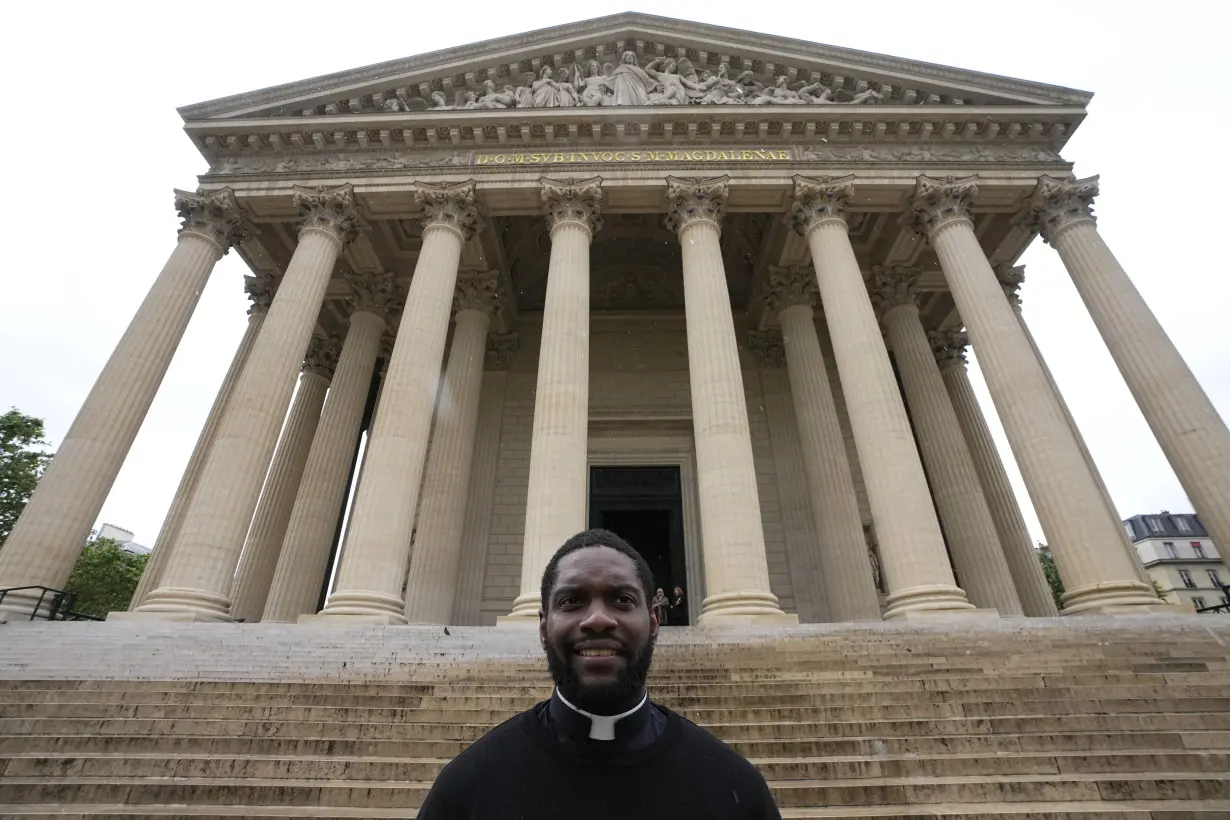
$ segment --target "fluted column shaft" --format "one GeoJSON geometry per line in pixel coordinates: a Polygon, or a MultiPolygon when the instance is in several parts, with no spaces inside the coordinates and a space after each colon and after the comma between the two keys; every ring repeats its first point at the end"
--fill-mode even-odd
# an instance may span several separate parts
{"type": "MultiPolygon", "coordinates": [[[[1172,341],[1098,231],[1086,204],[1081,210],[1048,226],[1043,233],[1059,254],[1073,282],[1135,400],[1210,536],[1218,543],[1230,543],[1230,431],[1172,341]]],[[[1078,191],[1085,180],[1067,186],[1070,198],[1090,204],[1097,191],[1078,191]]]]}
{"type": "Polygon", "coordinates": [[[960,425],[1010,571],[1025,615],[1032,617],[1055,617],[1058,612],[1007,475],[971,385],[964,363],[958,360],[941,369],[941,374],[960,425]]]}
{"type": "Polygon", "coordinates": [[[977,352],[982,371],[1067,588],[1064,611],[1073,614],[1120,606],[1150,606],[1159,603],[1148,586],[1139,581],[1134,568],[1118,543],[1121,524],[1106,509],[1068,425],[1052,395],[1044,375],[974,233],[968,210],[977,189],[972,180],[938,182],[921,177],[914,204],[919,230],[926,233],[940,261],[954,299],[977,352]]]}
{"type": "Polygon", "coordinates": [[[811,305],[796,304],[784,308],[780,314],[788,371],[802,454],[819,544],[819,563],[830,619],[834,622],[880,618],[880,606],[867,556],[867,549],[844,440],[815,325],[811,305]]]}
{"type": "Polygon", "coordinates": [[[329,385],[328,375],[308,370],[302,374],[267,475],[231,588],[231,614],[235,620],[258,621],[264,608],[293,506],[329,385]]]}
{"type": "Polygon", "coordinates": [[[205,466],[178,543],[159,585],[135,612],[174,619],[230,620],[229,592],[234,573],[304,355],[317,318],[332,269],[346,241],[355,234],[353,196],[349,185],[323,192],[297,191],[296,199],[308,220],[300,232],[297,245],[246,367],[241,374],[205,466]]]}
{"type": "Polygon", "coordinates": [[[978,607],[996,609],[1002,616],[1022,615],[1022,610],[1007,563],[1000,547],[997,533],[951,402],[947,394],[916,306],[910,302],[887,309],[883,317],[913,421],[918,446],[930,477],[933,496],[957,573],[970,601],[978,607]]]}
{"type": "Polygon", "coordinates": [[[678,180],[668,177],[669,223],[677,232],[682,252],[688,355],[706,593],[697,625],[788,622],[798,617],[783,613],[770,585],[756,475],[741,368],[720,244],[720,223],[724,208],[727,180],[678,180]]]}
{"type": "MultiPolygon", "coordinates": [[[[176,191],[176,206],[185,222],[177,244],[113,351],[0,552],[0,588],[33,585],[62,589],[151,405],[212,270],[238,234],[239,210],[232,194],[227,190],[199,196],[176,191]]],[[[8,611],[29,613],[34,605],[33,597],[16,595],[7,597],[1,606],[8,611]]]]}
{"type": "Polygon", "coordinates": [[[477,423],[490,315],[487,311],[469,308],[459,311],[442,388],[443,392],[427,462],[422,503],[406,589],[406,618],[409,623],[447,624],[451,619],[459,569],[469,481],[477,431],[477,423]]]}
{"type": "Polygon", "coordinates": [[[130,604],[130,610],[137,608],[151,589],[156,588],[178,538],[183,521],[194,494],[205,462],[238,377],[247,360],[264,321],[267,306],[251,309],[247,327],[209,412],[176,491],[130,604]]]}
{"type": "Polygon", "coordinates": [[[385,325],[384,317],[370,312],[354,312],[351,316],[333,379],[306,462],[261,617],[261,621],[294,622],[299,616],[315,612],[328,565],[328,560],[340,510],[346,493],[350,467],[358,440],[365,405],[385,325]]]}
{"type": "Polygon", "coordinates": [[[426,209],[422,245],[407,296],[378,408],[370,434],[362,479],[353,505],[350,524],[334,587],[321,616],[366,618],[389,623],[404,623],[402,591],[407,571],[411,536],[416,511],[462,247],[478,227],[472,182],[458,185],[428,186],[420,184],[416,196],[426,209]]]}
{"type": "Polygon", "coordinates": [[[914,612],[973,610],[963,591],[956,586],[923,469],[870,298],[850,242],[845,217],[846,200],[853,192],[852,179],[817,181],[799,177],[795,181],[794,225],[808,239],[831,340],[877,537],[882,568],[889,589],[887,618],[914,612]]]}

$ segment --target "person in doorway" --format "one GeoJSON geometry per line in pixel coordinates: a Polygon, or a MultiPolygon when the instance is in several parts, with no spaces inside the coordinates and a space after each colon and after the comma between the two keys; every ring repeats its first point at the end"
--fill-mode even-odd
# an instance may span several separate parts
{"type": "Polygon", "coordinates": [[[660,609],[653,604],[653,578],[648,564],[627,542],[607,530],[582,531],[565,542],[549,561],[542,576],[539,636],[556,687],[551,698],[505,722],[474,743],[441,771],[418,812],[418,820],[491,820],[516,817],[552,820],[584,815],[592,820],[705,818],[709,820],[781,820],[764,778],[748,761],[712,735],[663,706],[650,701],[645,687],[660,623],[660,609]]]}
{"type": "Polygon", "coordinates": [[[654,596],[652,600],[652,605],[657,608],[660,614],[660,625],[664,626],[668,624],[668,613],[670,605],[670,601],[665,594],[662,588],[657,588],[654,596]]]}
{"type": "Polygon", "coordinates": [[[682,586],[676,585],[673,589],[673,593],[670,605],[671,618],[677,623],[681,624],[686,623],[687,617],[687,607],[684,592],[682,586]]]}

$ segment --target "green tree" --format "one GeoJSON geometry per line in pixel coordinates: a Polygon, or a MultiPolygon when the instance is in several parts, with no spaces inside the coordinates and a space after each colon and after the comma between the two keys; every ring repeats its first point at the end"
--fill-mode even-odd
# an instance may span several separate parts
{"type": "Polygon", "coordinates": [[[43,449],[47,443],[44,439],[44,420],[22,414],[14,408],[0,416],[0,547],[6,540],[52,456],[43,449]]]}
{"type": "MultiPolygon", "coordinates": [[[[1039,549],[1037,553],[1040,562],[1047,582],[1057,607],[1062,610],[1062,597],[1065,590],[1058,568],[1052,555],[1044,549],[1039,549]]],[[[1039,544],[1039,548],[1044,548],[1046,545],[1039,544]]]]}
{"type": "Polygon", "coordinates": [[[148,556],[135,554],[124,551],[119,542],[109,538],[92,537],[78,559],[66,585],[66,590],[77,595],[73,607],[73,611],[104,618],[109,612],[126,610],[131,600],[146,563],[148,556]]]}

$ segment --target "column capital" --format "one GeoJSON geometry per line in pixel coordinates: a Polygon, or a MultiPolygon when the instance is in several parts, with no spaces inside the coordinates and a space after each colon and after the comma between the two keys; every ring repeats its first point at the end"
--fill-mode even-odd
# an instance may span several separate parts
{"type": "Polygon", "coordinates": [[[1025,267],[1002,264],[994,267],[994,272],[1009,303],[1017,310],[1021,310],[1021,300],[1019,292],[1025,278],[1025,267]]]}
{"type": "Polygon", "coordinates": [[[398,294],[392,273],[376,271],[348,271],[343,273],[342,277],[350,288],[351,292],[347,302],[352,314],[360,312],[373,314],[387,322],[396,303],[398,294]]]}
{"type": "Polygon", "coordinates": [[[445,227],[457,232],[464,242],[473,237],[482,227],[477,207],[475,182],[471,180],[458,183],[416,183],[415,200],[425,211],[422,221],[424,229],[437,226],[445,227]]]}
{"type": "Polygon", "coordinates": [[[293,202],[300,214],[299,231],[318,230],[330,236],[341,245],[345,246],[356,238],[359,232],[359,221],[352,185],[346,184],[336,187],[293,186],[293,202]]]}
{"type": "Polygon", "coordinates": [[[520,338],[518,333],[512,332],[501,334],[494,334],[487,337],[485,361],[487,369],[494,370],[508,370],[513,358],[519,347],[520,338]]]}
{"type": "Polygon", "coordinates": [[[1045,175],[1040,178],[1028,203],[1026,212],[1020,216],[1021,227],[1040,234],[1045,242],[1050,243],[1061,233],[1071,226],[1084,222],[1095,223],[1097,218],[1092,213],[1093,199],[1099,194],[1099,175],[1081,179],[1062,179],[1045,175]]]}
{"type": "Polygon", "coordinates": [[[501,309],[502,293],[499,272],[491,269],[491,271],[463,271],[458,275],[454,293],[453,306],[454,315],[466,310],[478,311],[492,317],[501,309]]]}
{"type": "Polygon", "coordinates": [[[785,367],[786,357],[783,337],[780,331],[772,330],[748,330],[746,337],[746,348],[761,369],[779,369],[785,367]]]}
{"type": "Polygon", "coordinates": [[[917,268],[901,266],[873,266],[867,277],[868,294],[873,307],[881,320],[893,309],[904,306],[917,307],[917,282],[920,272],[917,268]]]}
{"type": "Polygon", "coordinates": [[[232,245],[242,241],[251,230],[231,188],[222,188],[214,191],[196,193],[174,189],[174,205],[182,221],[179,235],[192,234],[211,242],[218,248],[220,255],[225,255],[232,245]]]}
{"type": "Polygon", "coordinates": [[[797,175],[793,177],[794,197],[790,217],[791,225],[800,235],[805,236],[815,227],[828,221],[838,221],[847,226],[847,204],[854,191],[855,176],[811,178],[797,175]]]}
{"type": "Polygon", "coordinates": [[[335,336],[325,337],[313,336],[309,342],[302,369],[305,374],[316,375],[330,381],[340,353],[340,340],[335,336]]]}
{"type": "Polygon", "coordinates": [[[943,228],[961,221],[971,222],[971,208],[978,191],[978,175],[959,178],[950,176],[940,179],[922,175],[917,178],[915,194],[911,203],[911,213],[907,214],[906,220],[917,233],[930,237],[943,228]]]}
{"type": "Polygon", "coordinates": [[[256,275],[244,275],[244,290],[251,302],[248,312],[249,315],[263,314],[267,312],[275,294],[281,278],[270,273],[263,272],[256,275]]]}
{"type": "Polygon", "coordinates": [[[968,334],[963,330],[956,330],[940,331],[928,331],[928,339],[940,370],[942,371],[951,367],[966,366],[966,349],[968,345],[968,334]]]}
{"type": "Polygon", "coordinates": [[[665,223],[667,228],[678,234],[691,225],[701,222],[709,222],[719,229],[725,212],[730,176],[724,176],[708,178],[681,178],[670,176],[666,178],[668,207],[665,223]]]}
{"type": "Polygon", "coordinates": [[[585,229],[591,236],[602,228],[603,224],[600,207],[603,194],[601,186],[603,181],[600,176],[581,180],[571,178],[557,180],[541,177],[539,181],[541,188],[541,198],[547,212],[547,221],[551,231],[565,224],[576,225],[585,229]]]}
{"type": "Polygon", "coordinates": [[[766,299],[766,308],[776,315],[788,307],[800,305],[810,308],[816,304],[818,292],[814,269],[810,266],[795,266],[786,267],[769,266],[768,271],[768,293],[766,299]]]}

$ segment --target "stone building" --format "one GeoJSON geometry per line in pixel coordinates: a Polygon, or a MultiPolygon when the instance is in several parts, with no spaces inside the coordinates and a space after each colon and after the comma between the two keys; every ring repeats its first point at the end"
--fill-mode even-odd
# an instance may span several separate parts
{"type": "Polygon", "coordinates": [[[535,619],[542,566],[565,537],[593,523],[622,531],[648,555],[662,584],[686,589],[689,622],[707,625],[838,621],[984,609],[1006,616],[1056,614],[1025,528],[965,372],[965,344],[972,344],[1067,589],[1065,613],[1145,611],[1158,606],[1092,461],[1019,312],[1020,254],[1039,236],[1057,249],[1128,385],[1213,538],[1230,539],[1230,433],[1098,232],[1092,212],[1098,178],[1075,179],[1061,150],[1086,115],[1087,92],[781,38],[636,14],[621,14],[270,88],[181,108],[187,134],[210,164],[196,191],[174,195],[184,225],[171,255],[90,394],[0,557],[0,587],[62,585],[140,426],[215,261],[232,250],[248,264],[249,323],[180,484],[128,619],[495,623],[535,619]]]}
{"type": "Polygon", "coordinates": [[[1150,578],[1170,601],[1187,603],[1198,609],[1230,603],[1230,593],[1226,590],[1230,582],[1230,574],[1220,553],[1197,516],[1189,514],[1173,514],[1163,510],[1160,514],[1137,515],[1126,519],[1123,524],[1150,578]]]}

